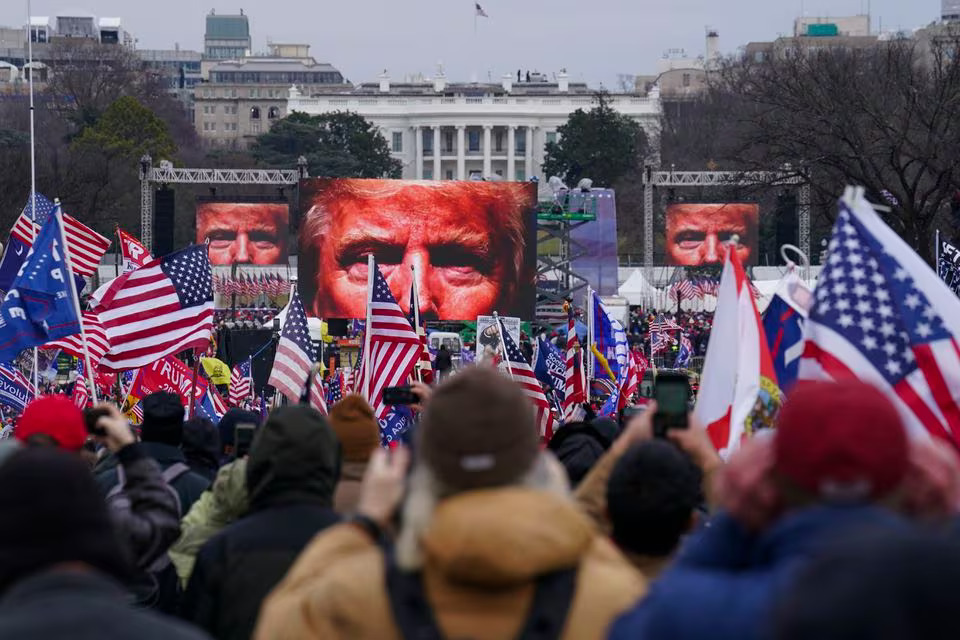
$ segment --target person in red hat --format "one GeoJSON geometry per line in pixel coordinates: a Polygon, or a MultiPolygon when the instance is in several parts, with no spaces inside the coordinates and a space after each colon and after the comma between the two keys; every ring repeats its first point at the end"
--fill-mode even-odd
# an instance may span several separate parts
{"type": "Polygon", "coordinates": [[[777,604],[793,584],[797,572],[817,556],[817,551],[836,540],[863,533],[913,528],[919,519],[950,519],[960,501],[960,464],[948,446],[925,439],[910,439],[893,402],[877,388],[856,380],[797,384],[781,411],[776,431],[756,437],[743,446],[716,478],[714,499],[722,510],[684,546],[672,568],[666,571],[648,597],[614,624],[609,638],[667,637],[747,640],[769,636],[777,604]]]}

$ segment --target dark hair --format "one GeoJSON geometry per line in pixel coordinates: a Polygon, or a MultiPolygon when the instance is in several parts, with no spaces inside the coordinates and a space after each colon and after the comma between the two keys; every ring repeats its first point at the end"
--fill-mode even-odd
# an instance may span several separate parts
{"type": "Polygon", "coordinates": [[[872,527],[849,532],[820,552],[798,576],[794,584],[778,606],[775,616],[776,637],[786,640],[813,638],[828,640],[868,638],[922,638],[926,640],[952,639],[957,637],[956,613],[960,606],[960,596],[955,587],[956,576],[960,574],[960,543],[955,538],[955,532],[928,531],[901,522],[875,523],[872,527]]]}
{"type": "Polygon", "coordinates": [[[612,525],[612,536],[617,545],[628,552],[659,557],[666,556],[673,552],[683,534],[688,531],[694,511],[702,502],[702,473],[689,456],[672,444],[661,440],[653,440],[631,446],[613,468],[607,487],[608,514],[612,525]]]}

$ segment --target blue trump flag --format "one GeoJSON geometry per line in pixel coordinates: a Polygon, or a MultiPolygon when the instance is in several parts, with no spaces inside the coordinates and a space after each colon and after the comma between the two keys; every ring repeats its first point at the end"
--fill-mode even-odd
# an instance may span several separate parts
{"type": "Polygon", "coordinates": [[[803,315],[778,293],[773,296],[763,316],[763,325],[779,386],[784,391],[789,389],[797,379],[800,359],[803,345],[803,315]]]}
{"type": "Polygon", "coordinates": [[[562,402],[565,394],[565,371],[566,365],[564,353],[556,346],[540,338],[538,342],[537,356],[533,372],[539,381],[550,386],[558,400],[562,402]]]}
{"type": "Polygon", "coordinates": [[[58,215],[50,215],[43,226],[3,301],[0,307],[0,361],[10,361],[23,349],[36,346],[81,332],[77,310],[78,305],[72,293],[69,278],[72,274],[67,267],[62,240],[61,228],[58,215]]]}

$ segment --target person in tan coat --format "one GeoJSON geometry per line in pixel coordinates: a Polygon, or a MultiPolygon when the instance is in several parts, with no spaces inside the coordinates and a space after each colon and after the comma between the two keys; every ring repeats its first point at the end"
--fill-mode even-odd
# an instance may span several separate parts
{"type": "Polygon", "coordinates": [[[361,481],[371,455],[380,446],[380,429],[372,408],[363,397],[357,394],[349,394],[330,408],[329,421],[341,444],[342,460],[340,479],[334,497],[334,510],[339,513],[352,513],[356,508],[359,498],[361,481]]]}
{"type": "Polygon", "coordinates": [[[540,451],[537,425],[528,400],[516,384],[492,370],[474,367],[447,381],[426,401],[416,444],[417,463],[405,482],[408,450],[375,451],[366,474],[355,520],[335,526],[315,538],[262,606],[255,635],[260,640],[304,638],[393,640],[411,632],[410,617],[422,623],[412,631],[420,637],[468,638],[479,640],[519,637],[525,629],[553,625],[556,637],[571,640],[603,639],[612,621],[646,592],[646,582],[605,537],[601,536],[570,496],[564,470],[550,453],[540,451]],[[401,515],[395,544],[386,543],[384,534],[402,500],[401,515]],[[398,591],[410,595],[409,584],[418,584],[421,598],[398,597],[398,591]],[[431,636],[424,636],[424,624],[433,627],[431,636]]]}

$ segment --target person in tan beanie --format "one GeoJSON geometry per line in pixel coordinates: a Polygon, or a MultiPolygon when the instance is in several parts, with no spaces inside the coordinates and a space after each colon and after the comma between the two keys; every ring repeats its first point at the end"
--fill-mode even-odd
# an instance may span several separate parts
{"type": "Polygon", "coordinates": [[[349,394],[339,402],[332,406],[329,415],[329,421],[341,444],[342,456],[341,476],[334,497],[334,508],[337,513],[351,513],[355,510],[360,494],[360,485],[370,457],[380,444],[380,429],[372,409],[363,397],[357,394],[349,394]]]}

